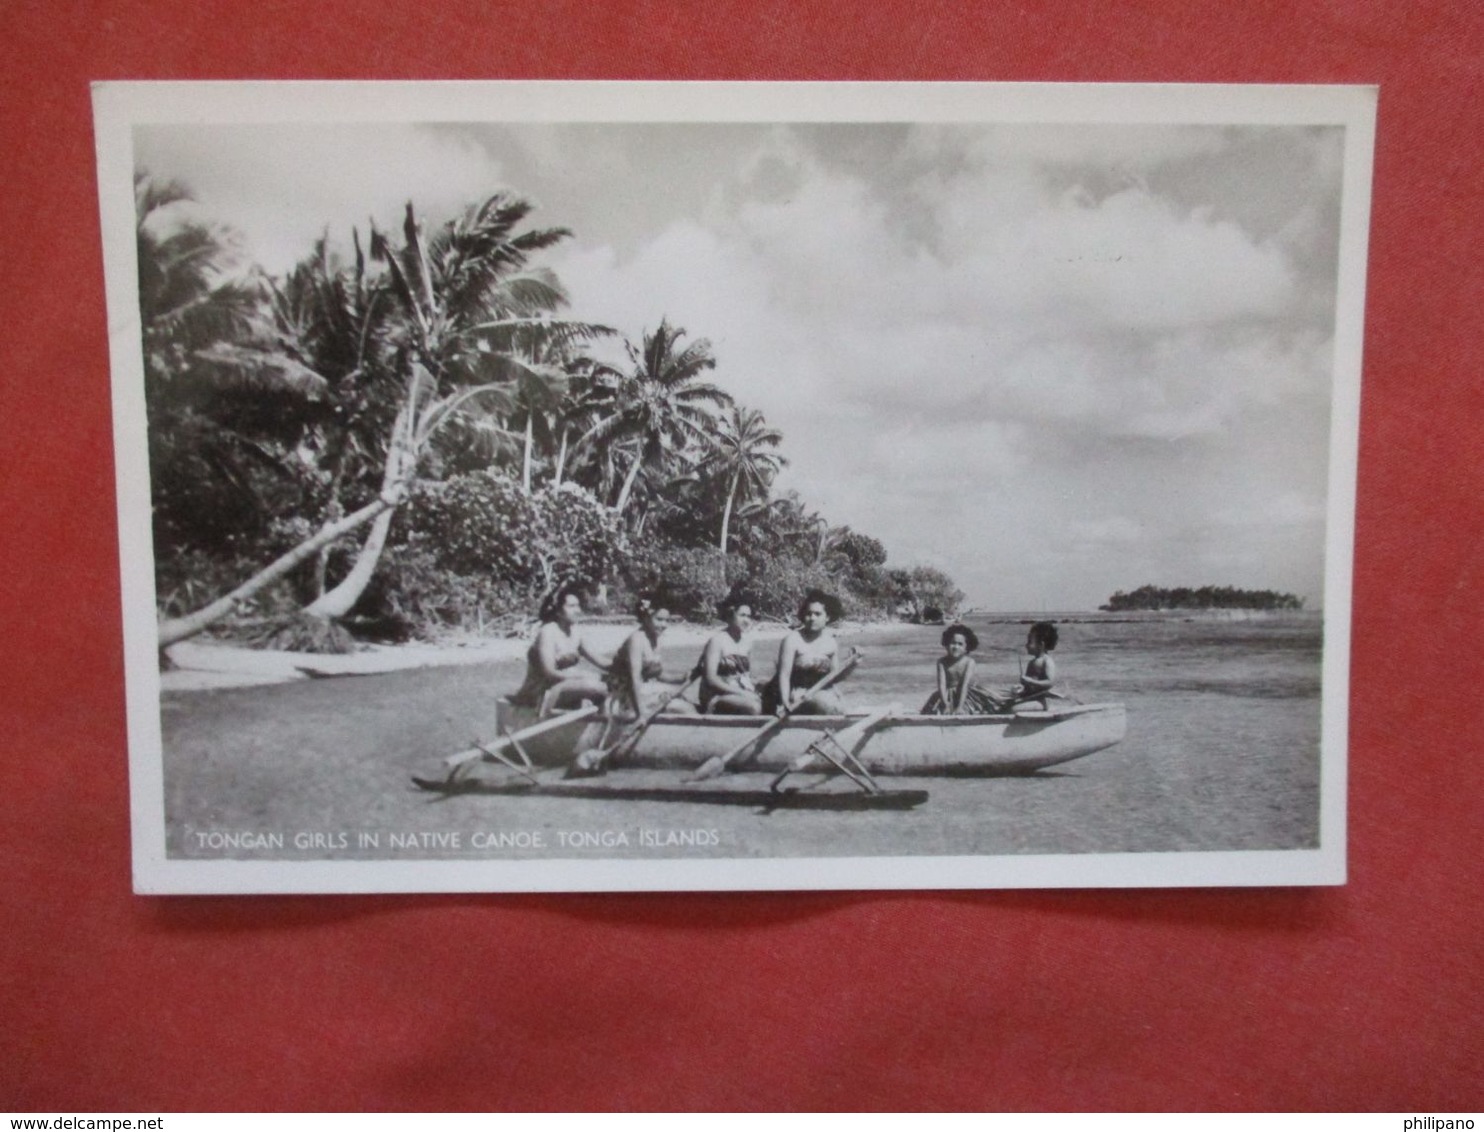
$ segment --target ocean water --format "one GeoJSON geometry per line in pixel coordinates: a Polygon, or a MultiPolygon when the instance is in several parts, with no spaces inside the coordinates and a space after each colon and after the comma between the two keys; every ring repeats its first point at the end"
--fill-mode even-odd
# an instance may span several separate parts
{"type": "MultiPolygon", "coordinates": [[[[1128,709],[1128,735],[1120,745],[1028,778],[985,780],[944,804],[987,818],[969,839],[976,852],[1180,851],[1296,848],[1317,846],[1322,625],[1319,615],[1247,620],[1206,620],[1175,615],[1098,617],[1083,614],[1056,617],[1061,638],[1055,653],[1060,686],[1083,703],[1120,702],[1128,709]]],[[[968,619],[980,639],[977,680],[992,686],[1013,684],[1031,615],[968,619]]],[[[936,631],[878,648],[879,663],[868,663],[859,681],[861,694],[887,695],[932,664],[941,652],[936,631]]]]}
{"type": "MultiPolygon", "coordinates": [[[[1128,738],[1112,748],[1032,775],[980,779],[892,778],[886,786],[929,791],[928,801],[913,810],[860,812],[773,810],[690,800],[678,789],[662,799],[583,798],[492,794],[440,797],[413,788],[410,775],[436,773],[439,757],[494,732],[494,701],[520,681],[520,665],[504,663],[168,696],[162,700],[168,853],[179,857],[313,859],[899,856],[1295,849],[1318,844],[1321,621],[1315,614],[1244,621],[1085,615],[1058,616],[1062,639],[1055,654],[1060,686],[1084,703],[1120,702],[1128,709],[1128,738]]],[[[886,626],[852,636],[867,657],[846,685],[852,707],[896,702],[913,711],[932,690],[941,628],[886,626]]],[[[993,687],[1014,682],[1030,615],[970,618],[980,640],[978,680],[993,687]]],[[[755,649],[754,670],[771,672],[773,647],[755,649]]],[[[665,786],[662,772],[647,772],[647,786],[665,786]]],[[[694,658],[669,649],[677,668],[694,658]]]]}

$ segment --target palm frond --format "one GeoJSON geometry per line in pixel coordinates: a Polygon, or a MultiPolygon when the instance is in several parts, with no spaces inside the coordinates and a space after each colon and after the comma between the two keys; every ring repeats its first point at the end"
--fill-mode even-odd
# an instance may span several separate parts
{"type": "Polygon", "coordinates": [[[503,305],[514,313],[535,314],[557,310],[566,306],[570,300],[567,293],[553,272],[542,267],[510,276],[501,281],[500,296],[503,305]]]}
{"type": "Polygon", "coordinates": [[[212,365],[222,375],[247,385],[287,392],[309,400],[324,399],[331,387],[324,377],[292,357],[278,350],[225,342],[195,352],[196,357],[212,365]]]}
{"type": "Polygon", "coordinates": [[[258,322],[261,293],[255,285],[244,281],[232,281],[212,289],[176,296],[169,306],[152,310],[146,319],[145,332],[146,343],[170,342],[187,351],[203,348],[219,340],[243,337],[251,333],[258,322]]]}
{"type": "Polygon", "coordinates": [[[189,201],[193,199],[189,189],[180,181],[168,179],[160,180],[143,171],[135,173],[134,186],[137,222],[142,222],[147,216],[173,204],[189,201]]]}
{"type": "Polygon", "coordinates": [[[713,405],[720,409],[728,408],[734,404],[734,399],[728,391],[712,383],[690,381],[672,390],[677,403],[688,406],[698,406],[704,403],[713,405]]]}
{"type": "Polygon", "coordinates": [[[666,371],[658,376],[668,384],[678,384],[692,379],[703,370],[716,368],[716,360],[711,352],[711,345],[708,339],[698,339],[686,347],[681,353],[670,357],[666,371]]]}
{"type": "Polygon", "coordinates": [[[616,334],[615,329],[600,324],[553,319],[546,315],[526,316],[517,315],[478,322],[464,332],[466,337],[481,343],[485,348],[501,350],[521,349],[533,354],[542,353],[557,357],[584,343],[616,334]]]}
{"type": "Polygon", "coordinates": [[[413,206],[410,200],[406,206],[403,227],[404,238],[403,255],[403,268],[413,292],[417,295],[422,310],[430,315],[437,310],[430,267],[424,250],[420,224],[417,220],[413,206]]]}
{"type": "Polygon", "coordinates": [[[425,330],[426,320],[418,304],[417,296],[398,259],[397,253],[386,236],[377,229],[373,223],[370,229],[370,251],[373,259],[383,263],[387,266],[394,290],[406,313],[425,330]]]}

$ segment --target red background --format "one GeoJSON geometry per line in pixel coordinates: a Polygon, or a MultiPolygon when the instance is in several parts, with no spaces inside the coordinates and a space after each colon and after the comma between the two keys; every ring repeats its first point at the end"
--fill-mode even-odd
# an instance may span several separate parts
{"type": "Polygon", "coordinates": [[[1151,1108],[1477,1110],[1484,1106],[1484,954],[1480,926],[1480,654],[1484,268],[1479,220],[1484,9],[1466,2],[1150,0],[1064,4],[728,0],[706,4],[409,2],[97,3],[10,1],[0,8],[0,125],[8,158],[0,213],[0,458],[3,741],[0,840],[0,1106],[26,1110],[668,1108],[1151,1108]],[[109,78],[499,78],[1066,80],[1380,83],[1381,90],[1365,353],[1354,615],[1349,886],[1335,889],[1112,892],[143,899],[130,894],[123,692],[105,322],[88,81],[109,78]]]}

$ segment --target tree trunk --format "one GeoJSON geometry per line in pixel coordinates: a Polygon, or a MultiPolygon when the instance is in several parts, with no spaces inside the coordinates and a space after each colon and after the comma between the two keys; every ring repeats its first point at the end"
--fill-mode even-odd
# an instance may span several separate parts
{"type": "Polygon", "coordinates": [[[561,443],[555,470],[555,474],[553,486],[559,488],[562,482],[568,447],[568,429],[564,427],[562,433],[561,443]]]}
{"type": "Polygon", "coordinates": [[[369,582],[379,561],[396,510],[389,508],[377,516],[349,574],[335,587],[318,598],[305,609],[306,614],[333,620],[343,618],[359,599],[369,582]]]}
{"type": "Polygon", "coordinates": [[[525,442],[523,460],[522,486],[524,494],[528,496],[531,494],[531,470],[533,439],[533,411],[527,413],[525,432],[525,442]]]}
{"type": "Polygon", "coordinates": [[[614,510],[621,515],[626,506],[634,483],[637,477],[642,461],[642,455],[637,455],[625,479],[614,510]]]}
{"type": "MultiPolygon", "coordinates": [[[[328,545],[319,551],[315,566],[314,596],[316,600],[322,597],[326,591],[326,575],[330,549],[328,545]]],[[[343,517],[344,509],[339,497],[340,473],[337,469],[331,484],[331,497],[325,517],[326,523],[336,521],[343,517]]]]}
{"type": "MultiPolygon", "coordinates": [[[[340,520],[325,524],[316,534],[292,549],[234,590],[192,614],[164,622],[160,627],[158,648],[162,649],[199,633],[232,612],[238,605],[280,579],[333,542],[386,513],[386,526],[390,521],[390,514],[399,504],[408,479],[416,467],[417,459],[404,434],[409,432],[413,410],[412,404],[404,404],[393,425],[386,461],[382,490],[377,499],[340,520]]],[[[377,545],[364,575],[368,581],[385,538],[384,528],[378,541],[374,529],[352,573],[361,569],[362,561],[374,541],[377,545]]],[[[360,595],[357,590],[346,608],[360,595]]],[[[332,594],[346,588],[343,582],[332,594]]],[[[313,605],[330,598],[326,595],[313,605]]]]}
{"type": "Polygon", "coordinates": [[[232,612],[238,605],[285,576],[320,550],[391,509],[394,505],[389,499],[380,497],[337,522],[327,524],[313,536],[286,553],[234,590],[192,614],[166,621],[159,627],[159,648],[163,649],[199,633],[232,612]]]}
{"type": "Polygon", "coordinates": [[[721,527],[720,542],[720,550],[724,556],[727,552],[727,548],[730,517],[737,487],[740,477],[740,466],[734,473],[724,509],[721,527]]]}
{"type": "MultiPolygon", "coordinates": [[[[390,508],[377,516],[349,574],[332,590],[324,594],[303,611],[308,615],[333,620],[343,618],[360,598],[374,573],[385,545],[395,508],[390,508]]],[[[415,456],[397,442],[403,431],[400,425],[403,416],[399,413],[399,426],[394,427],[393,439],[389,447],[383,481],[382,496],[396,497],[398,487],[406,481],[416,465],[415,456]]]]}

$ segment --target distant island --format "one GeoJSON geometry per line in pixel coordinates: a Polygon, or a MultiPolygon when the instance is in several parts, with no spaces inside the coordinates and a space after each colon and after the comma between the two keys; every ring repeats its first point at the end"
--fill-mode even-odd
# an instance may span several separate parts
{"type": "Polygon", "coordinates": [[[1128,593],[1117,591],[1099,610],[1109,612],[1174,610],[1230,610],[1295,611],[1303,609],[1304,599],[1295,595],[1267,590],[1244,590],[1231,587],[1206,586],[1199,588],[1178,587],[1169,589],[1146,585],[1128,593]]]}

